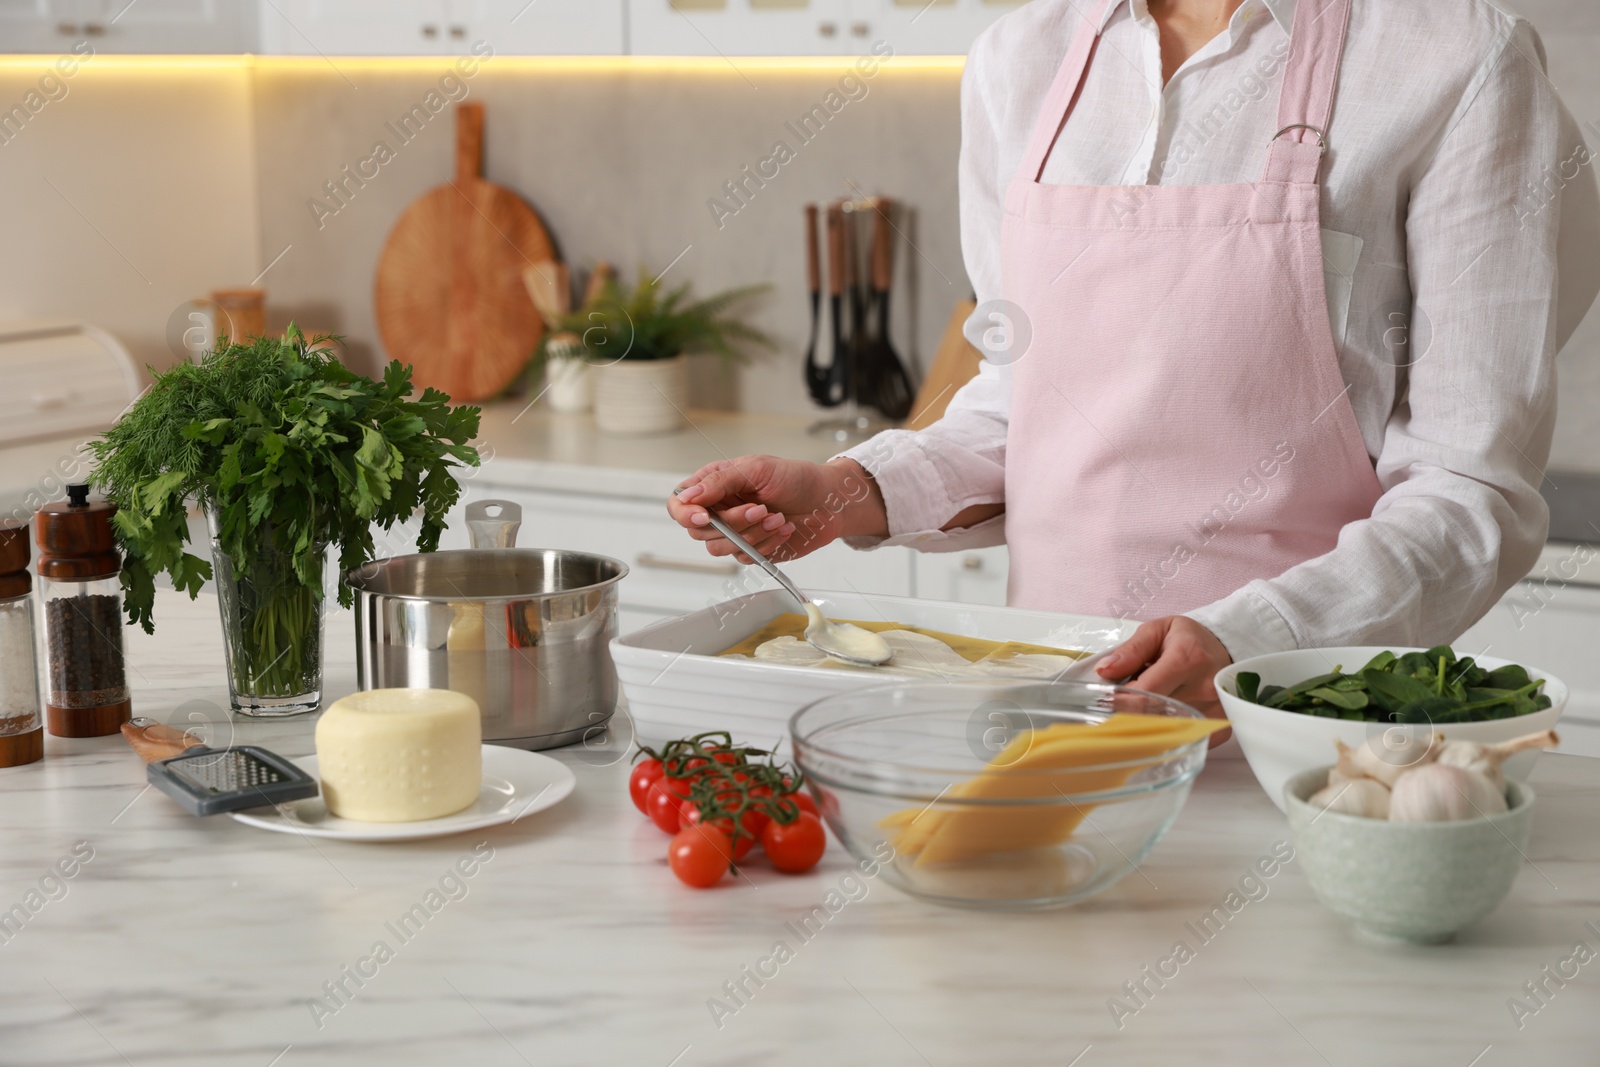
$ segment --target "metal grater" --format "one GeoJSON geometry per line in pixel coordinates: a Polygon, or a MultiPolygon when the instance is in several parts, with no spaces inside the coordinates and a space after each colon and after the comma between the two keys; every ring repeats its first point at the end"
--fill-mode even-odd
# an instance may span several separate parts
{"type": "Polygon", "coordinates": [[[170,796],[191,813],[199,816],[284,803],[317,795],[317,780],[281,756],[254,745],[218,750],[201,746],[188,749],[179,756],[148,764],[149,782],[170,796]]]}

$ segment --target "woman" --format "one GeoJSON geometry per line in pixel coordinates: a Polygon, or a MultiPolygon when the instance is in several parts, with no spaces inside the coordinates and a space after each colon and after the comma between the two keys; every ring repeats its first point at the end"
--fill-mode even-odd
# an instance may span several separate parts
{"type": "Polygon", "coordinates": [[[1543,50],[1532,28],[1482,0],[1035,0],[999,21],[976,42],[964,77],[961,197],[964,256],[981,305],[967,332],[990,359],[925,432],[889,431],[822,466],[755,455],[709,466],[690,478],[668,509],[715,556],[735,553],[705,522],[712,507],[765,551],[792,558],[843,536],[857,547],[903,544],[937,552],[1007,542],[1012,605],[1143,621],[1099,672],[1215,710],[1212,675],[1234,659],[1279,649],[1342,644],[1429,644],[1455,639],[1537,560],[1549,519],[1539,492],[1555,416],[1554,358],[1600,288],[1594,261],[1596,196],[1587,147],[1543,71],[1543,50]]]}

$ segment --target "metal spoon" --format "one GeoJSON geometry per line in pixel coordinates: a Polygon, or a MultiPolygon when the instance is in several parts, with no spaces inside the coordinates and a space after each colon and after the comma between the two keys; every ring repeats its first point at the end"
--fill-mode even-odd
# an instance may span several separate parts
{"type": "Polygon", "coordinates": [[[879,666],[891,659],[892,651],[881,636],[851,624],[826,620],[818,606],[797,587],[783,572],[708,508],[706,512],[713,527],[777,581],[805,610],[809,621],[805,633],[805,640],[815,648],[829,656],[860,666],[879,666]]]}

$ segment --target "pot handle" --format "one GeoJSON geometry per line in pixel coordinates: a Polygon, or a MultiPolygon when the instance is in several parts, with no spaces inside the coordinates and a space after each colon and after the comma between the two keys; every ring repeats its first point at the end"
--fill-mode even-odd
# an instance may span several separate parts
{"type": "Polygon", "coordinates": [[[520,505],[509,500],[489,499],[468,504],[465,511],[471,546],[474,549],[514,548],[521,523],[522,509],[520,505]]]}

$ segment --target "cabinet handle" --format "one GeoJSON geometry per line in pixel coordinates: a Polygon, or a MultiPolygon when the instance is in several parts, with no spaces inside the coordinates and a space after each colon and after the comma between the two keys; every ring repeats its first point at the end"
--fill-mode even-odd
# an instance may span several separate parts
{"type": "Polygon", "coordinates": [[[852,34],[859,38],[863,38],[869,35],[871,28],[869,23],[863,21],[859,21],[852,24],[851,29],[852,34]]]}
{"type": "Polygon", "coordinates": [[[77,25],[70,21],[63,20],[56,24],[56,32],[61,35],[68,36],[77,36],[77,25]]]}
{"type": "Polygon", "coordinates": [[[83,32],[85,36],[103,36],[106,32],[106,25],[96,21],[91,21],[83,24],[83,32]]]}
{"type": "Polygon", "coordinates": [[[731,576],[739,573],[740,566],[737,562],[717,563],[704,563],[673,559],[656,555],[652,553],[641,553],[636,558],[636,563],[640,568],[675,571],[718,576],[731,576]]]}
{"type": "Polygon", "coordinates": [[[467,29],[464,25],[456,24],[449,27],[449,35],[455,39],[462,39],[466,37],[467,29]]]}
{"type": "Polygon", "coordinates": [[[825,38],[832,38],[836,36],[838,31],[838,27],[836,23],[830,21],[826,21],[819,24],[818,31],[821,36],[825,38]]]}
{"type": "Polygon", "coordinates": [[[968,571],[981,571],[983,568],[983,561],[982,557],[969,555],[963,558],[962,563],[963,568],[968,571]]]}
{"type": "Polygon", "coordinates": [[[438,36],[438,27],[432,24],[423,24],[420,29],[421,34],[424,38],[433,39],[438,36]]]}

